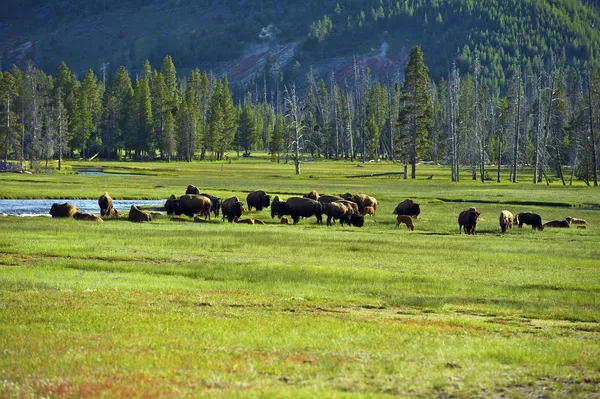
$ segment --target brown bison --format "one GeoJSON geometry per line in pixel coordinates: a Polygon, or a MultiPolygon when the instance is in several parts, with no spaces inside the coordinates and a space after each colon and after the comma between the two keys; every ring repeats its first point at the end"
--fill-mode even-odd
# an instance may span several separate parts
{"type": "Polygon", "coordinates": [[[398,204],[396,208],[394,209],[393,214],[402,215],[407,215],[415,218],[420,215],[420,205],[412,200],[410,199],[406,199],[398,204]]]}
{"type": "Polygon", "coordinates": [[[119,217],[119,213],[118,212],[115,208],[112,208],[109,212],[109,213],[104,216],[106,217],[119,217]]]}
{"type": "Polygon", "coordinates": [[[78,207],[70,203],[66,203],[60,204],[57,203],[53,204],[49,213],[54,218],[68,218],[72,216],[80,211],[78,207]]]}
{"type": "Polygon", "coordinates": [[[100,215],[103,216],[111,216],[111,211],[113,208],[113,200],[110,195],[106,192],[100,196],[98,200],[98,204],[100,209],[100,215]]]}
{"type": "Polygon", "coordinates": [[[227,216],[228,223],[234,222],[232,221],[239,219],[243,213],[243,203],[239,201],[238,197],[234,196],[227,199],[223,201],[222,206],[222,210],[223,222],[227,216]]]}
{"type": "Polygon", "coordinates": [[[281,218],[280,219],[280,224],[287,224],[285,225],[289,224],[289,222],[287,218],[283,217],[281,218]]]}
{"type": "Polygon", "coordinates": [[[192,185],[188,185],[188,186],[186,190],[185,194],[196,195],[200,195],[200,191],[196,186],[192,185]]]}
{"type": "Polygon", "coordinates": [[[140,210],[137,206],[133,205],[132,205],[129,212],[128,219],[133,222],[148,222],[152,221],[152,215],[147,212],[140,210]]]}
{"type": "Polygon", "coordinates": [[[410,231],[414,231],[414,224],[411,216],[405,215],[398,215],[396,219],[396,229],[399,229],[400,224],[405,224],[410,231]]]}
{"type": "MultiPolygon", "coordinates": [[[[324,206],[329,203],[336,201],[344,200],[341,197],[337,196],[326,195],[322,195],[318,197],[318,201],[322,203],[324,206]]],[[[309,198],[307,197],[305,196],[305,198],[309,198]]]]}
{"type": "Polygon", "coordinates": [[[517,214],[514,224],[518,224],[518,228],[522,228],[523,224],[531,225],[533,230],[543,230],[542,219],[540,215],[534,213],[528,212],[525,212],[517,214]]]}
{"type": "Polygon", "coordinates": [[[210,199],[212,204],[211,209],[211,210],[214,214],[215,217],[218,217],[220,212],[221,206],[221,199],[215,196],[214,196],[204,193],[199,194],[210,199]]]}
{"type": "Polygon", "coordinates": [[[566,220],[572,225],[586,225],[588,224],[586,220],[582,219],[574,218],[569,216],[564,220],[566,220]]]}
{"type": "Polygon", "coordinates": [[[344,204],[351,209],[352,209],[353,213],[358,215],[359,214],[360,214],[358,206],[355,202],[347,200],[342,199],[335,202],[343,203],[344,204]]]}
{"type": "Polygon", "coordinates": [[[377,200],[373,197],[366,194],[359,194],[353,195],[349,193],[347,193],[340,195],[343,199],[355,202],[358,206],[359,213],[364,215],[364,208],[367,206],[372,206],[376,211],[378,203],[377,200]]]}
{"type": "Polygon", "coordinates": [[[375,217],[376,211],[374,207],[370,206],[365,206],[365,211],[364,215],[371,215],[373,218],[374,222],[376,222],[376,218],[375,217]]]}
{"type": "Polygon", "coordinates": [[[320,197],[318,193],[319,192],[313,191],[303,196],[303,198],[306,198],[314,200],[319,200],[320,197]]]}
{"type": "Polygon", "coordinates": [[[104,222],[103,219],[98,216],[91,214],[78,212],[73,215],[73,219],[85,221],[100,222],[104,222]]]}
{"type": "Polygon", "coordinates": [[[322,224],[323,205],[319,202],[308,198],[291,197],[284,203],[277,206],[277,216],[281,218],[285,215],[291,216],[295,224],[297,224],[301,217],[306,217],[315,216],[317,220],[317,224],[322,224]]]}
{"type": "Polygon", "coordinates": [[[255,223],[255,219],[254,217],[250,217],[246,219],[237,219],[236,218],[235,223],[243,224],[247,224],[254,225],[255,223]]]}
{"type": "Polygon", "coordinates": [[[543,224],[544,229],[545,228],[570,228],[570,222],[567,220],[555,220],[553,221],[547,222],[543,224]]]}
{"type": "Polygon", "coordinates": [[[327,216],[327,225],[331,226],[332,220],[339,220],[342,227],[346,223],[350,224],[356,227],[362,227],[364,224],[364,216],[354,212],[352,208],[339,201],[335,201],[324,205],[324,212],[327,216]]]}
{"type": "Polygon", "coordinates": [[[475,233],[477,221],[482,213],[477,212],[475,208],[471,208],[467,210],[460,213],[458,218],[459,230],[459,235],[464,228],[465,234],[470,234],[474,235],[475,233]]]}
{"type": "Polygon", "coordinates": [[[514,218],[512,213],[506,210],[502,210],[499,218],[499,222],[501,229],[502,233],[505,233],[508,229],[512,229],[514,218]]]}
{"type": "Polygon", "coordinates": [[[263,208],[268,208],[270,205],[270,196],[265,193],[267,192],[260,190],[249,193],[247,196],[247,203],[248,211],[251,211],[252,208],[254,208],[258,211],[262,211],[263,208]]]}
{"type": "Polygon", "coordinates": [[[167,214],[171,215],[172,214],[179,215],[183,214],[189,217],[192,217],[197,214],[210,220],[210,214],[212,203],[210,199],[201,195],[195,195],[187,194],[182,196],[177,200],[171,202],[167,210],[167,214]]]}
{"type": "Polygon", "coordinates": [[[164,209],[168,212],[170,208],[171,208],[173,203],[177,201],[178,199],[175,195],[171,195],[166,201],[164,205],[164,209]]]}

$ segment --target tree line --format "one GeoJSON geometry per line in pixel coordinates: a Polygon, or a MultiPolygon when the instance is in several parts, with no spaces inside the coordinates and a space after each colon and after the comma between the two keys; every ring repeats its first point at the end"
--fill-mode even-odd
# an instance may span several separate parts
{"type": "Polygon", "coordinates": [[[454,182],[462,179],[466,169],[468,178],[499,181],[501,165],[510,165],[510,180],[518,181],[519,166],[530,165],[534,172],[534,183],[549,181],[551,173],[566,184],[576,178],[597,186],[600,86],[600,69],[592,68],[581,71],[555,61],[533,67],[530,63],[512,63],[507,86],[502,88],[485,81],[479,59],[475,55],[470,72],[462,75],[455,63],[447,78],[431,81],[420,47],[414,46],[411,51],[401,81],[382,84],[355,58],[354,76],[341,82],[332,73],[329,79],[316,79],[311,70],[306,77],[305,89],[299,93],[293,85],[267,84],[265,72],[262,89],[254,82],[253,93],[236,86],[232,94],[228,80],[196,69],[179,78],[171,56],[165,57],[158,71],[147,62],[133,81],[126,67],[121,67],[111,76],[98,76],[90,69],[81,80],[63,63],[54,77],[29,64],[23,71],[14,66],[0,77],[0,156],[7,162],[12,159],[33,169],[57,157],[60,169],[63,157],[144,160],[223,160],[229,151],[247,155],[256,150],[269,152],[275,161],[293,161],[299,174],[302,157],[367,161],[385,159],[405,164],[405,176],[415,178],[417,163],[426,161],[449,164],[454,182]]]}

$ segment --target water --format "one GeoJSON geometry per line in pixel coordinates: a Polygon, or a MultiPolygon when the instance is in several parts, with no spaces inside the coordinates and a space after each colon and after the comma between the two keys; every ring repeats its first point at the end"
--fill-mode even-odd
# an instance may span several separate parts
{"type": "Polygon", "coordinates": [[[123,176],[121,177],[130,176],[148,176],[150,175],[138,174],[114,173],[92,170],[88,170],[86,171],[78,171],[79,176],[80,175],[85,175],[100,176],[98,175],[107,176],[123,176]]]}
{"type": "MultiPolygon", "coordinates": [[[[84,213],[88,213],[99,214],[100,211],[97,199],[91,200],[72,200],[54,199],[32,200],[27,199],[9,200],[4,200],[0,199],[0,215],[37,216],[48,215],[51,208],[54,203],[63,203],[68,202],[74,204],[84,213]]],[[[131,205],[144,206],[151,206],[162,207],[165,201],[155,200],[113,200],[113,206],[118,212],[129,211],[131,205]]]]}

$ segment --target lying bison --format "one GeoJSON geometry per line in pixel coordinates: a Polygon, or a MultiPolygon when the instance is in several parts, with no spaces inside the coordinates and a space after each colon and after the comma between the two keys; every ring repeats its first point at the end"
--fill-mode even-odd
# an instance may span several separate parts
{"type": "Polygon", "coordinates": [[[129,212],[128,219],[133,222],[148,222],[152,221],[152,215],[147,212],[140,210],[137,206],[133,205],[132,205],[129,212]]]}
{"type": "Polygon", "coordinates": [[[543,226],[545,228],[570,228],[570,221],[566,219],[564,220],[556,220],[544,223],[543,226]]]}
{"type": "Polygon", "coordinates": [[[460,213],[458,218],[459,230],[459,235],[464,228],[465,234],[470,234],[474,235],[475,233],[477,221],[481,213],[477,212],[475,208],[471,208],[467,210],[460,213]]]}
{"type": "Polygon", "coordinates": [[[308,217],[315,216],[317,220],[317,224],[322,224],[323,205],[319,202],[308,198],[291,197],[284,203],[280,203],[277,208],[277,216],[280,218],[286,215],[291,216],[295,224],[297,224],[301,217],[308,217]]]}
{"type": "Polygon", "coordinates": [[[54,218],[68,218],[72,216],[80,211],[78,207],[70,203],[66,203],[60,204],[57,203],[53,204],[49,213],[54,218]]]}
{"type": "Polygon", "coordinates": [[[531,225],[533,230],[543,230],[542,219],[540,215],[534,213],[528,212],[525,212],[517,214],[515,221],[519,228],[522,228],[523,224],[531,225]]]}
{"type": "Polygon", "coordinates": [[[222,208],[223,222],[226,216],[229,223],[239,219],[243,213],[243,203],[239,201],[238,197],[234,196],[224,200],[222,204],[222,208]]]}
{"type": "Polygon", "coordinates": [[[406,199],[398,204],[396,208],[394,209],[393,214],[400,215],[405,215],[410,216],[414,218],[418,217],[420,214],[420,205],[412,200],[410,199],[406,199]]]}
{"type": "Polygon", "coordinates": [[[200,195],[200,191],[196,186],[192,185],[188,185],[188,186],[186,190],[185,194],[196,195],[200,195]]]}
{"type": "Polygon", "coordinates": [[[73,215],[73,218],[77,220],[85,221],[100,222],[104,222],[103,219],[96,215],[85,213],[78,212],[73,215]]]}
{"type": "Polygon", "coordinates": [[[248,211],[251,211],[252,208],[254,208],[258,211],[262,211],[263,208],[268,208],[270,205],[270,196],[265,193],[267,192],[260,190],[249,193],[247,196],[247,203],[248,211]]]}
{"type": "Polygon", "coordinates": [[[183,214],[189,217],[192,217],[197,214],[210,220],[210,214],[212,203],[210,199],[201,195],[186,194],[180,197],[178,200],[170,201],[169,206],[167,209],[167,214],[171,215],[172,214],[179,215],[183,214]]]}
{"type": "Polygon", "coordinates": [[[112,208],[113,210],[113,200],[110,195],[106,192],[100,196],[98,200],[98,204],[100,209],[100,215],[103,216],[112,216],[111,213],[112,208]]]}
{"type": "Polygon", "coordinates": [[[204,193],[199,194],[210,199],[212,204],[211,209],[215,217],[218,217],[220,213],[221,205],[221,199],[215,196],[214,196],[204,193]]]}
{"type": "Polygon", "coordinates": [[[512,229],[514,218],[512,213],[506,210],[502,210],[499,218],[499,222],[501,229],[502,233],[505,233],[508,229],[512,229]]]}

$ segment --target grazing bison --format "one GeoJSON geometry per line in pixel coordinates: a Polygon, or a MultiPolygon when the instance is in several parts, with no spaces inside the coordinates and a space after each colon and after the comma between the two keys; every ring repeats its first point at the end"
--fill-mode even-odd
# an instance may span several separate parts
{"type": "Polygon", "coordinates": [[[73,215],[73,219],[85,221],[100,222],[105,222],[100,217],[92,214],[78,212],[73,215]]]}
{"type": "Polygon", "coordinates": [[[282,204],[277,207],[277,214],[280,218],[286,215],[290,215],[295,224],[299,223],[300,217],[306,217],[315,216],[317,220],[317,224],[322,224],[323,205],[319,202],[308,198],[292,197],[282,204]]]}
{"type": "Polygon", "coordinates": [[[103,216],[111,216],[111,211],[113,208],[113,200],[110,195],[106,192],[100,196],[98,200],[98,204],[100,209],[100,215],[103,216]]]}
{"type": "Polygon", "coordinates": [[[247,195],[247,203],[248,211],[251,211],[252,208],[254,208],[258,211],[262,211],[263,208],[268,208],[270,205],[270,196],[265,193],[267,192],[260,190],[251,193],[247,195]]]}
{"type": "MultiPolygon", "coordinates": [[[[336,201],[343,200],[341,197],[337,196],[326,195],[322,195],[318,197],[318,201],[322,203],[324,206],[329,203],[336,201]]],[[[306,195],[305,198],[307,198],[306,195]]]]}
{"type": "Polygon", "coordinates": [[[353,213],[358,215],[359,214],[360,214],[358,206],[355,202],[347,200],[342,199],[335,202],[343,203],[344,204],[351,209],[352,209],[353,213]]]}
{"type": "Polygon", "coordinates": [[[499,222],[501,229],[502,233],[505,233],[509,228],[512,229],[514,218],[512,213],[506,210],[502,210],[499,218],[499,222]]]}
{"type": "Polygon", "coordinates": [[[375,217],[376,211],[374,207],[370,206],[365,206],[365,210],[364,215],[371,215],[373,218],[374,222],[376,222],[376,218],[375,217]]]}
{"type": "Polygon", "coordinates": [[[211,210],[214,214],[215,217],[218,217],[220,212],[221,206],[221,199],[215,196],[214,196],[204,193],[199,194],[210,199],[212,204],[211,209],[211,210]]]}
{"type": "Polygon", "coordinates": [[[318,193],[319,192],[313,191],[303,196],[303,198],[308,198],[314,200],[319,200],[320,197],[318,193]]]}
{"type": "Polygon", "coordinates": [[[243,213],[243,203],[239,201],[238,197],[234,196],[224,200],[222,204],[222,208],[223,222],[227,216],[228,223],[234,222],[232,221],[239,219],[243,213]]]}
{"type": "Polygon", "coordinates": [[[543,230],[542,219],[540,215],[534,213],[528,212],[518,213],[515,219],[515,223],[518,224],[518,228],[522,228],[523,224],[531,225],[533,230],[543,230]]]}
{"type": "Polygon", "coordinates": [[[371,206],[376,210],[378,204],[377,200],[373,197],[366,194],[359,194],[353,195],[349,193],[346,193],[339,196],[345,200],[351,201],[357,204],[359,213],[364,215],[364,208],[367,206],[371,206]]]}
{"type": "Polygon", "coordinates": [[[570,222],[567,220],[555,220],[553,221],[547,222],[543,224],[544,229],[545,228],[570,228],[570,222]]]}
{"type": "Polygon", "coordinates": [[[586,225],[588,224],[586,220],[582,219],[574,218],[569,216],[564,220],[567,220],[570,224],[575,225],[586,225]]]}
{"type": "Polygon", "coordinates": [[[195,195],[187,194],[182,196],[177,200],[171,202],[167,212],[170,216],[172,214],[179,215],[183,214],[189,217],[192,217],[197,214],[210,220],[210,214],[212,203],[210,199],[201,195],[195,195]]]}
{"type": "Polygon", "coordinates": [[[72,216],[80,211],[78,207],[70,203],[66,203],[60,204],[57,203],[53,204],[49,213],[54,218],[67,218],[72,216]]]}
{"type": "Polygon", "coordinates": [[[324,205],[324,212],[327,216],[327,226],[332,226],[332,220],[339,220],[341,225],[343,226],[344,222],[349,223],[350,221],[350,217],[353,213],[352,210],[342,203],[334,201],[324,205]]]}
{"type": "Polygon", "coordinates": [[[175,195],[171,195],[166,201],[164,205],[164,209],[168,212],[169,212],[169,210],[176,201],[178,201],[178,199],[175,195]]]}
{"type": "Polygon", "coordinates": [[[396,225],[396,229],[399,229],[400,224],[405,224],[410,231],[414,231],[414,224],[411,216],[405,215],[398,215],[396,219],[397,220],[396,225]]]}
{"type": "Polygon", "coordinates": [[[412,200],[410,199],[406,199],[398,204],[396,208],[394,209],[393,214],[402,215],[406,215],[417,218],[420,214],[420,205],[412,200]]]}
{"type": "Polygon", "coordinates": [[[200,191],[196,186],[192,185],[188,185],[188,186],[186,190],[185,194],[196,195],[200,195],[200,191]]]}
{"type": "Polygon", "coordinates": [[[460,213],[458,218],[459,230],[459,235],[462,231],[464,229],[465,234],[470,234],[474,235],[475,233],[477,221],[482,213],[477,212],[475,208],[471,208],[467,210],[460,213]]]}
{"type": "Polygon", "coordinates": [[[137,207],[138,206],[132,205],[129,212],[128,219],[133,222],[148,222],[152,221],[152,215],[147,212],[141,210],[137,207]]]}
{"type": "Polygon", "coordinates": [[[277,214],[279,207],[284,206],[285,206],[285,201],[281,201],[281,199],[276,195],[273,200],[271,204],[271,217],[274,218],[277,214]]]}

